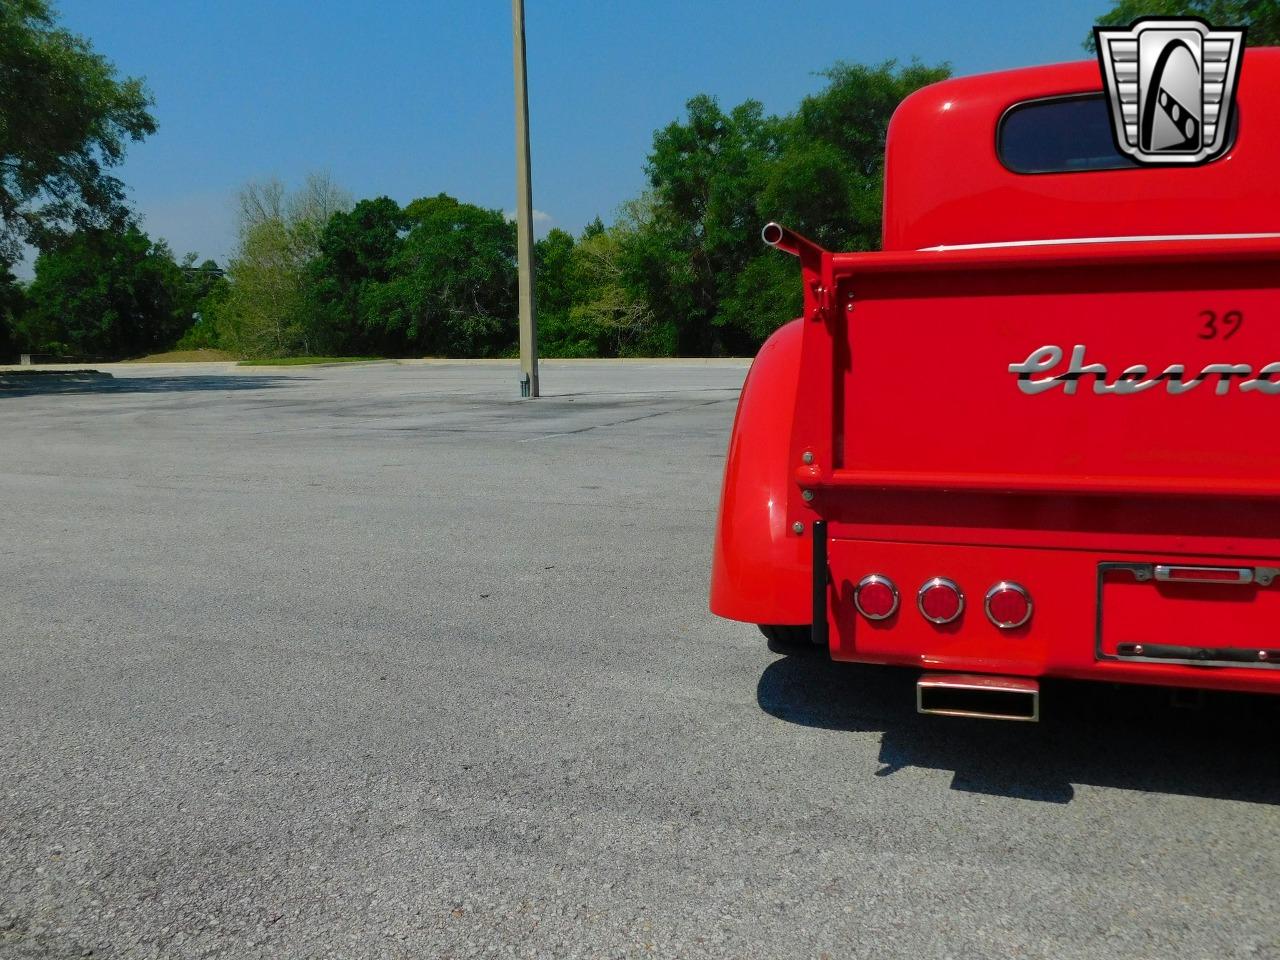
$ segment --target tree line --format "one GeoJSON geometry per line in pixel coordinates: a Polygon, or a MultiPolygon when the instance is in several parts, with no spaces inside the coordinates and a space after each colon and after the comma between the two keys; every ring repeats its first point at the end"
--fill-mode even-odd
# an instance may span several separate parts
{"type": "MultiPolygon", "coordinates": [[[[247,185],[237,199],[237,244],[226,265],[176,258],[164,242],[147,237],[124,206],[122,185],[106,172],[123,158],[125,143],[155,132],[149,96],[139,80],[121,78],[86,42],[59,28],[46,0],[7,0],[0,8],[0,72],[18,81],[0,88],[0,360],[21,351],[70,358],[122,358],[176,348],[216,348],[248,358],[303,354],[393,356],[503,356],[517,350],[516,230],[503,213],[439,193],[401,204],[386,196],[355,200],[325,175],[313,175],[295,192],[274,181],[247,185]],[[11,268],[23,244],[39,250],[30,284],[18,283],[11,268]]],[[[787,114],[771,115],[754,99],[726,110],[710,95],[689,99],[684,116],[656,132],[644,165],[648,189],[620,207],[608,225],[598,217],[577,235],[555,228],[534,245],[540,345],[547,356],[745,355],[801,309],[794,264],[762,247],[758,230],[766,220],[778,219],[832,249],[869,250],[879,245],[886,131],[894,109],[911,91],[949,76],[947,65],[838,64],[821,74],[825,85],[787,114]]],[[[1250,0],[1161,0],[1159,12],[1207,14],[1214,23],[1250,23],[1252,41],[1275,39],[1280,13],[1250,0]]],[[[1102,20],[1117,23],[1148,11],[1140,0],[1120,0],[1102,20]]]]}
{"type": "MultiPolygon", "coordinates": [[[[506,215],[439,193],[402,205],[385,196],[356,201],[324,175],[313,175],[295,192],[274,181],[248,185],[237,198],[237,247],[225,266],[182,261],[132,223],[78,227],[42,243],[31,284],[23,291],[8,283],[10,340],[29,353],[60,356],[125,357],[168,349],[216,348],[247,357],[281,357],[299,354],[395,356],[500,356],[514,353],[517,342],[516,231],[506,215]]],[[[755,100],[725,111],[711,96],[690,99],[685,117],[656,132],[646,166],[649,189],[620,208],[610,225],[597,218],[577,235],[555,228],[535,244],[535,287],[541,349],[549,357],[746,354],[799,309],[800,296],[792,265],[771,254],[758,240],[761,223],[778,217],[834,247],[871,250],[879,238],[885,132],[890,116],[905,94],[948,75],[945,67],[839,65],[825,73],[826,86],[788,115],[769,116],[755,100]]]]}

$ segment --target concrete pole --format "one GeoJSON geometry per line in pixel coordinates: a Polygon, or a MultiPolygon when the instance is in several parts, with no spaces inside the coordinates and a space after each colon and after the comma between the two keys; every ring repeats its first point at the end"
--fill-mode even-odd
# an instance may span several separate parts
{"type": "Polygon", "coordinates": [[[517,207],[519,306],[519,335],[521,366],[521,396],[536,397],[540,396],[536,314],[534,288],[532,200],[527,81],[525,53],[524,0],[512,0],[515,91],[517,177],[517,207]]]}

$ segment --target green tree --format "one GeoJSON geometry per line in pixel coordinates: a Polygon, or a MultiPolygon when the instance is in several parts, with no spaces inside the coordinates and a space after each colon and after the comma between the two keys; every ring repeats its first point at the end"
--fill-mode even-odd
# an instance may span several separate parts
{"type": "Polygon", "coordinates": [[[584,357],[617,356],[634,340],[627,322],[632,315],[628,308],[634,303],[624,285],[621,264],[622,243],[626,228],[620,225],[607,230],[598,219],[586,228],[577,242],[566,232],[554,229],[537,245],[538,265],[538,314],[540,351],[548,357],[584,357]]]}
{"type": "Polygon", "coordinates": [[[176,348],[182,350],[207,349],[227,349],[229,345],[223,343],[219,333],[225,305],[229,295],[229,285],[224,273],[214,260],[208,259],[197,265],[195,254],[187,254],[181,265],[185,281],[182,300],[184,313],[193,318],[193,322],[176,344],[176,348]]]}
{"type": "Polygon", "coordinates": [[[317,256],[310,262],[311,293],[315,309],[311,320],[319,350],[335,354],[366,353],[388,353],[388,344],[381,341],[379,324],[369,316],[376,286],[392,280],[394,263],[403,243],[405,216],[396,202],[384,196],[371,200],[362,200],[349,212],[337,212],[330,218],[319,238],[317,256]]]}
{"type": "Polygon", "coordinates": [[[306,260],[300,259],[295,235],[284,221],[272,219],[249,226],[243,230],[236,253],[228,266],[229,289],[224,311],[219,318],[218,340],[230,349],[249,357],[280,357],[299,352],[310,353],[307,337],[306,260]]]}
{"type": "Polygon", "coordinates": [[[15,327],[24,312],[26,304],[25,292],[8,266],[0,261],[0,363],[12,362],[20,351],[15,327]]]}
{"type": "Polygon", "coordinates": [[[93,51],[88,42],[59,27],[47,0],[3,0],[0,4],[0,259],[15,260],[23,242],[44,246],[71,229],[120,227],[127,217],[122,183],[105,172],[122,161],[127,141],[137,141],[154,132],[157,126],[148,109],[152,102],[140,79],[119,79],[113,66],[93,51]]]}
{"type": "Polygon", "coordinates": [[[626,277],[654,315],[647,325],[650,344],[670,343],[678,354],[752,353],[767,334],[798,312],[801,295],[792,270],[761,247],[758,230],[768,220],[777,219],[835,249],[873,249],[879,245],[883,191],[883,157],[889,120],[900,101],[919,87],[946,78],[950,68],[888,62],[877,66],[838,64],[823,74],[828,83],[822,91],[805,99],[795,113],[784,117],[766,116],[760,104],[750,100],[725,113],[712,97],[700,96],[688,102],[686,119],[658,131],[646,167],[652,191],[639,201],[640,213],[622,251],[626,277]]]}
{"type": "Polygon", "coordinates": [[[590,224],[573,251],[571,273],[576,297],[568,315],[566,326],[576,340],[577,351],[566,355],[593,356],[668,355],[674,352],[674,340],[669,336],[654,335],[654,315],[642,291],[629,281],[626,270],[629,246],[639,238],[633,223],[625,218],[612,228],[596,232],[590,224]]]}
{"type": "Polygon", "coordinates": [[[121,231],[94,229],[81,230],[43,251],[35,262],[35,277],[28,291],[30,305],[16,325],[19,338],[30,352],[81,357],[126,358],[169,348],[191,321],[186,300],[186,279],[164,242],[154,242],[135,226],[121,231]]]}
{"type": "MultiPolygon", "coordinates": [[[[1280,2],[1276,0],[1119,0],[1097,20],[1099,25],[1116,26],[1127,26],[1142,16],[1198,16],[1216,27],[1248,26],[1246,41],[1250,46],[1270,46],[1280,44],[1280,2]]],[[[1094,36],[1091,31],[1085,42],[1086,50],[1096,50],[1094,36]]]]}
{"type": "Polygon", "coordinates": [[[902,67],[891,61],[874,66],[839,63],[821,74],[828,82],[821,92],[805,98],[786,124],[779,161],[770,167],[760,203],[762,213],[793,226],[830,249],[873,250],[880,246],[884,175],[884,160],[889,122],[898,105],[914,91],[949,77],[949,65],[928,66],[915,62],[902,67]]]}
{"type": "MultiPolygon", "coordinates": [[[[889,121],[900,102],[916,90],[947,78],[950,67],[888,62],[873,66],[839,63],[822,74],[828,82],[823,91],[805,98],[785,123],[778,159],[769,165],[758,203],[761,221],[776,220],[793,227],[829,249],[852,251],[878,250],[881,242],[885,153],[889,121]]],[[[754,346],[801,311],[801,293],[792,264],[755,246],[749,253],[751,258],[732,278],[731,286],[725,292],[715,322],[736,332],[754,346]]]]}
{"type": "Polygon", "coordinates": [[[207,259],[197,264],[198,254],[190,253],[183,258],[180,264],[186,282],[184,292],[185,302],[193,308],[221,285],[225,283],[224,272],[214,259],[207,259]]]}
{"type": "Polygon", "coordinates": [[[311,307],[310,262],[318,256],[320,239],[332,215],[351,208],[350,197],[324,175],[311,175],[301,189],[291,194],[277,181],[248,184],[238,196],[238,244],[227,270],[229,285],[225,299],[217,313],[217,339],[222,347],[252,357],[269,357],[313,352],[317,347],[311,307]]]}
{"type": "Polygon", "coordinates": [[[535,270],[535,298],[538,319],[540,352],[547,356],[580,356],[576,346],[563,342],[569,313],[574,303],[576,293],[572,273],[575,241],[571,233],[554,227],[545,238],[536,241],[534,250],[535,270]]]}
{"type": "Polygon", "coordinates": [[[738,274],[757,252],[760,217],[756,204],[766,181],[769,165],[777,160],[783,124],[775,117],[766,117],[759,102],[747,101],[726,114],[712,97],[701,95],[688,101],[686,121],[673,123],[656,133],[646,169],[652,189],[646,224],[629,249],[631,265],[645,290],[647,300],[670,327],[680,354],[700,354],[737,351],[746,347],[716,328],[717,308],[738,274]]]}
{"type": "Polygon", "coordinates": [[[403,209],[409,231],[390,268],[394,279],[375,286],[366,293],[371,329],[391,353],[460,356],[492,356],[512,351],[516,340],[516,229],[500,211],[481,208],[443,194],[415,200],[403,209]]]}

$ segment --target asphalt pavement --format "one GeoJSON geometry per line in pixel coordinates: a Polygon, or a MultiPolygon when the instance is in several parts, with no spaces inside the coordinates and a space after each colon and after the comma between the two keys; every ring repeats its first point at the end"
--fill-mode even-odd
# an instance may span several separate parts
{"type": "Polygon", "coordinates": [[[712,618],[706,602],[711,537],[724,453],[745,363],[547,363],[544,399],[519,402],[511,364],[369,364],[311,368],[115,367],[112,376],[0,377],[0,957],[531,957],[1280,958],[1280,717],[1270,699],[1219,697],[1193,708],[1172,706],[1160,692],[1048,686],[1039,726],[916,716],[909,673],[773,654],[753,628],[712,618]]]}

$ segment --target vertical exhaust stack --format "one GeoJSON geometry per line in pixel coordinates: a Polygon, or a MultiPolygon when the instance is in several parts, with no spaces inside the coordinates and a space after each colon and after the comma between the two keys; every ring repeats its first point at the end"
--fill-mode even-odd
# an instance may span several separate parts
{"type": "Polygon", "coordinates": [[[1039,721],[1039,683],[1035,679],[971,674],[925,674],[917,681],[917,709],[919,713],[948,716],[1034,722],[1039,721]]]}

